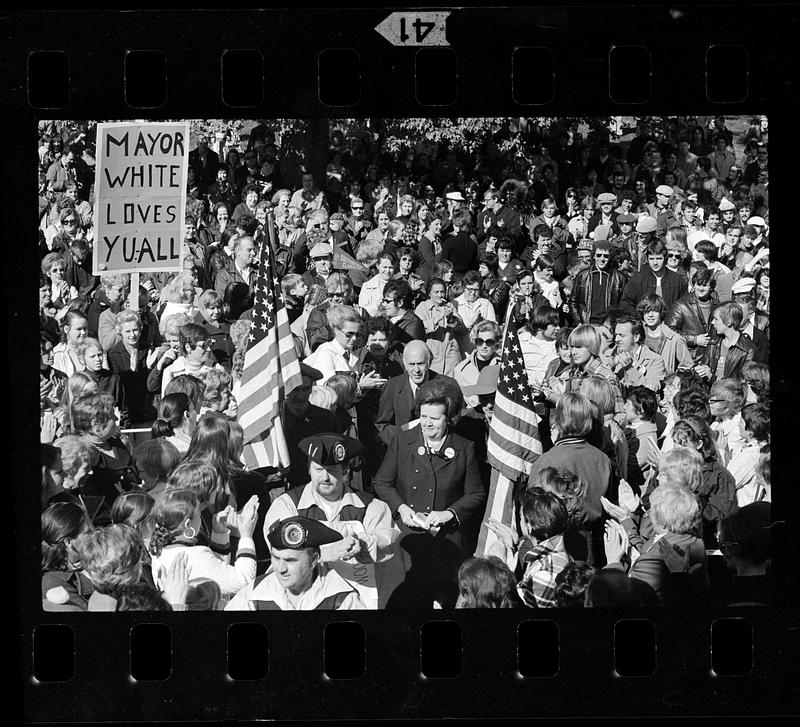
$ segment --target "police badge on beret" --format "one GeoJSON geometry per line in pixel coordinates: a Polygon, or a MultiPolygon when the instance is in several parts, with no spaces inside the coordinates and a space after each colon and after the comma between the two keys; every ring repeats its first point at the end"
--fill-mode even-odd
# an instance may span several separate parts
{"type": "Polygon", "coordinates": [[[343,462],[347,457],[347,450],[345,444],[341,442],[337,442],[333,447],[332,451],[333,457],[336,462],[343,462]]]}
{"type": "Polygon", "coordinates": [[[294,548],[302,547],[307,537],[307,531],[300,523],[294,522],[288,522],[283,527],[281,533],[281,538],[289,547],[294,548]]]}

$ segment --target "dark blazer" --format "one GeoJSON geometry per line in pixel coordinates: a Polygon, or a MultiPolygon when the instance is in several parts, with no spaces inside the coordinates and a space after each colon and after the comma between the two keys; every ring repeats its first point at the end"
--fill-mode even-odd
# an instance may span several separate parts
{"type": "Polygon", "coordinates": [[[137,354],[137,371],[132,371],[130,367],[130,356],[123,343],[119,340],[107,353],[108,364],[110,371],[119,377],[119,390],[118,405],[122,413],[123,420],[127,419],[129,423],[139,423],[154,418],[155,414],[152,395],[148,395],[147,384],[149,370],[146,365],[147,349],[138,349],[137,354]]]}
{"type": "Polygon", "coordinates": [[[753,327],[753,334],[751,339],[754,345],[753,362],[769,365],[769,340],[766,333],[756,325],[753,327]]]}
{"type": "Polygon", "coordinates": [[[458,530],[474,518],[482,518],[488,494],[481,480],[472,443],[457,434],[448,434],[440,450],[442,456],[419,454],[420,447],[424,447],[424,439],[419,426],[409,430],[397,432],[390,441],[385,458],[375,477],[374,484],[376,495],[388,504],[394,515],[401,504],[406,504],[421,513],[451,509],[456,513],[457,522],[451,522],[453,527],[447,527],[449,538],[460,544],[458,530]],[[445,454],[449,450],[455,454],[448,459],[445,454]]]}
{"type": "Polygon", "coordinates": [[[462,274],[470,270],[474,270],[478,268],[478,254],[477,245],[470,234],[465,232],[461,232],[456,235],[449,237],[443,242],[441,255],[442,259],[450,261],[453,264],[455,273],[462,274]]]}
{"type": "MultiPolygon", "coordinates": [[[[378,412],[375,422],[375,426],[382,441],[389,445],[393,436],[399,428],[413,419],[414,395],[411,390],[408,374],[404,373],[389,379],[382,391],[378,412]]],[[[438,378],[452,382],[458,388],[457,382],[452,378],[431,370],[429,370],[427,380],[438,378]]]]}
{"type": "Polygon", "coordinates": [[[208,336],[213,341],[212,352],[216,360],[226,371],[230,372],[232,365],[232,357],[235,352],[235,347],[230,337],[230,324],[224,321],[216,325],[208,321],[203,321],[202,325],[205,329],[208,336]]]}
{"type": "MultiPolygon", "coordinates": [[[[624,310],[630,314],[635,314],[635,307],[646,295],[655,293],[656,287],[656,277],[648,265],[638,273],[634,274],[625,286],[620,303],[624,310]]],[[[661,281],[662,297],[668,311],[676,301],[688,292],[688,284],[684,277],[670,270],[666,269],[661,281]]]]}
{"type": "Polygon", "coordinates": [[[401,319],[394,323],[395,329],[392,343],[403,345],[403,346],[413,340],[426,340],[427,336],[423,321],[413,311],[408,310],[401,319]]]}

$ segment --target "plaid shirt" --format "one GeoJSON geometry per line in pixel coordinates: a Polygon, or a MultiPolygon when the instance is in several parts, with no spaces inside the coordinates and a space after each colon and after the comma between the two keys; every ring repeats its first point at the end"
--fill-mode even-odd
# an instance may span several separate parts
{"type": "Polygon", "coordinates": [[[555,594],[555,578],[573,559],[565,550],[563,534],[559,534],[537,544],[520,556],[526,567],[525,572],[518,585],[518,592],[527,606],[543,608],[556,607],[555,594]]]}
{"type": "Polygon", "coordinates": [[[565,392],[575,392],[580,393],[580,383],[584,378],[593,377],[602,379],[611,384],[614,391],[615,401],[615,411],[613,417],[623,430],[627,424],[627,415],[625,414],[624,401],[619,380],[613,372],[596,358],[592,358],[585,366],[583,370],[576,368],[569,373],[569,377],[566,382],[565,392]]]}

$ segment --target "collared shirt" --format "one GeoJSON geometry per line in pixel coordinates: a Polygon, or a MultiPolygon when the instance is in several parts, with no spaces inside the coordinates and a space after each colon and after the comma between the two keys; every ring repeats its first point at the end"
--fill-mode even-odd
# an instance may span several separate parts
{"type": "Polygon", "coordinates": [[[346,350],[335,338],[334,340],[323,343],[309,356],[305,360],[306,364],[315,368],[323,374],[318,384],[322,385],[338,371],[353,371],[358,359],[353,353],[346,350]]]}
{"type": "Polygon", "coordinates": [[[250,278],[252,271],[252,267],[248,266],[242,270],[235,262],[234,267],[236,271],[243,279],[249,286],[250,282],[250,278]]]}
{"type": "Polygon", "coordinates": [[[479,317],[485,320],[496,322],[496,316],[494,308],[486,298],[480,297],[471,302],[466,299],[466,294],[463,293],[454,300],[457,307],[457,312],[468,329],[477,321],[479,317]]]}
{"type": "Polygon", "coordinates": [[[555,590],[555,580],[557,575],[573,561],[572,557],[566,552],[563,534],[559,534],[536,544],[521,557],[526,565],[526,570],[518,586],[518,591],[522,599],[528,606],[541,608],[556,607],[555,590]]]}
{"type": "Polygon", "coordinates": [[[225,610],[258,610],[258,601],[271,603],[279,610],[315,610],[324,600],[341,595],[341,601],[335,610],[362,610],[366,608],[356,590],[335,571],[319,565],[315,579],[307,591],[291,600],[285,588],[280,584],[274,571],[270,570],[256,586],[250,585],[241,591],[226,605],[225,610]]]}

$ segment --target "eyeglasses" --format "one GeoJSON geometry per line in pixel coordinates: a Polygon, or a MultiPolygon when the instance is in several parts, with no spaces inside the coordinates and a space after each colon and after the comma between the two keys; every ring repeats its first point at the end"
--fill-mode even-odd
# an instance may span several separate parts
{"type": "Polygon", "coordinates": [[[495,339],[485,339],[478,337],[475,339],[475,343],[478,348],[484,345],[491,347],[494,347],[497,343],[495,339]]]}
{"type": "Polygon", "coordinates": [[[331,298],[332,297],[340,297],[344,296],[344,291],[334,291],[330,293],[331,298]]]}
{"type": "Polygon", "coordinates": [[[667,253],[667,257],[670,258],[674,258],[679,259],[682,257],[680,253],[667,253]]]}
{"type": "Polygon", "coordinates": [[[384,303],[388,305],[393,303],[397,300],[396,298],[388,299],[384,297],[382,300],[383,302],[384,303]]]}
{"type": "Polygon", "coordinates": [[[478,287],[467,287],[466,286],[465,291],[477,293],[480,292],[480,288],[478,287]]]}
{"type": "Polygon", "coordinates": [[[63,224],[71,225],[73,224],[77,225],[78,224],[76,219],[68,219],[63,221],[63,224]]]}
{"type": "Polygon", "coordinates": [[[608,259],[610,258],[610,254],[605,254],[597,253],[594,255],[595,259],[608,259]]]}
{"type": "Polygon", "coordinates": [[[348,340],[353,338],[357,336],[358,335],[358,331],[345,331],[341,329],[338,329],[340,333],[342,333],[348,340]]]}
{"type": "Polygon", "coordinates": [[[351,208],[353,211],[362,210],[365,208],[363,206],[354,206],[351,208]]]}

